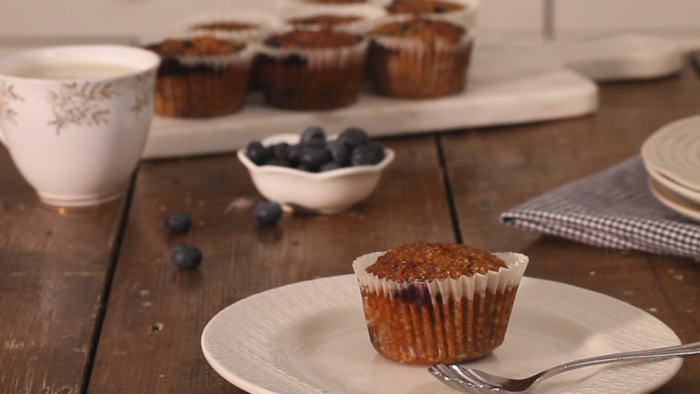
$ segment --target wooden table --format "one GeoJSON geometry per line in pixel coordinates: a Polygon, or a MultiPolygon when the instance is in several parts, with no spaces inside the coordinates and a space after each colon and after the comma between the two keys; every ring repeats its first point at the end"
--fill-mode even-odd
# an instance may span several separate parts
{"type": "MultiPolygon", "coordinates": [[[[658,128],[674,120],[700,113],[700,81],[689,64],[680,76],[651,81],[602,84],[600,110],[596,115],[552,122],[385,139],[381,142],[395,150],[398,157],[386,172],[377,191],[368,200],[346,212],[331,216],[284,216],[278,226],[256,227],[251,205],[261,199],[245,170],[233,154],[146,162],[140,166],[128,198],[93,209],[66,211],[43,207],[17,171],[4,148],[0,152],[0,393],[76,394],[81,393],[240,393],[210,368],[202,354],[199,338],[206,323],[221,309],[242,298],[278,286],[307,279],[351,273],[351,261],[358,255],[416,241],[463,242],[482,249],[519,251],[531,256],[527,276],[554,280],[607,294],[654,314],[673,329],[684,343],[700,339],[700,266],[692,260],[628,251],[604,249],[509,228],[499,223],[499,213],[572,180],[601,170],[637,153],[643,141],[658,128]],[[184,240],[200,245],[206,258],[198,270],[179,272],[169,260],[170,248],[184,240]],[[195,218],[192,230],[186,235],[169,236],[162,220],[170,209],[186,209],[195,218]]],[[[666,394],[694,392],[700,385],[700,359],[688,359],[676,377],[657,392],[666,394]]]]}

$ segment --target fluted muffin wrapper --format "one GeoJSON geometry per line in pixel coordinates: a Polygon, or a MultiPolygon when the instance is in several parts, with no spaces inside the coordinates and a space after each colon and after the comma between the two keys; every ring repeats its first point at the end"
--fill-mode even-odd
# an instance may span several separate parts
{"type": "Polygon", "coordinates": [[[384,252],[363,255],[354,261],[353,268],[362,294],[364,311],[372,344],[379,353],[392,360],[411,364],[431,364],[441,362],[456,362],[482,356],[489,353],[503,342],[517,289],[528,264],[527,256],[515,253],[494,253],[508,265],[498,271],[452,279],[425,281],[399,282],[380,278],[366,272],[366,268],[373,264],[384,252]]]}
{"type": "Polygon", "coordinates": [[[278,28],[284,24],[282,20],[276,15],[262,11],[252,10],[212,10],[192,15],[175,24],[175,32],[188,33],[202,33],[212,35],[218,38],[242,42],[259,42],[268,36],[273,30],[278,28]],[[248,23],[257,26],[252,28],[232,31],[224,29],[197,29],[196,26],[215,22],[225,22],[248,23]]]}
{"type": "Polygon", "coordinates": [[[320,49],[294,48],[275,48],[263,46],[257,61],[256,70],[261,82],[266,103],[275,108],[295,110],[329,110],[348,106],[357,101],[360,93],[368,43],[363,37],[358,43],[348,47],[320,49]]]}
{"type": "MultiPolygon", "coordinates": [[[[157,78],[154,110],[156,114],[167,117],[202,118],[227,115],[239,111],[245,104],[253,60],[258,48],[255,43],[247,43],[244,49],[235,53],[215,55],[161,55],[162,59],[157,78]]],[[[200,32],[183,32],[163,35],[144,41],[143,46],[161,42],[166,39],[187,39],[213,35],[200,32]]]]}
{"type": "MultiPolygon", "coordinates": [[[[472,30],[465,28],[465,32],[457,43],[451,43],[441,40],[434,40],[428,43],[420,39],[380,35],[368,33],[373,46],[369,49],[368,69],[374,88],[378,93],[392,97],[419,98],[433,98],[461,93],[467,84],[467,72],[469,67],[474,38],[472,30]]],[[[375,21],[373,26],[367,28],[369,33],[376,26],[409,20],[415,16],[405,14],[388,16],[375,21]]],[[[458,25],[443,16],[425,15],[421,18],[444,21],[458,25]]]]}

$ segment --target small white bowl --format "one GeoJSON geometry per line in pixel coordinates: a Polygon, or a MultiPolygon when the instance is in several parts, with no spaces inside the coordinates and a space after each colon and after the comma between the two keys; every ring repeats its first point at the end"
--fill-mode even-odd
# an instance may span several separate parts
{"type": "MultiPolygon", "coordinates": [[[[319,173],[313,173],[285,167],[269,165],[259,166],[253,163],[246,155],[246,148],[241,148],[237,153],[239,160],[246,166],[257,189],[268,200],[280,203],[287,210],[292,210],[296,212],[330,214],[341,212],[366,199],[376,189],[382,172],[394,159],[394,151],[388,148],[384,148],[385,156],[379,164],[348,167],[319,173]]],[[[269,137],[261,141],[264,146],[268,146],[283,142],[293,145],[299,141],[301,135],[293,134],[277,134],[269,137]]]]}

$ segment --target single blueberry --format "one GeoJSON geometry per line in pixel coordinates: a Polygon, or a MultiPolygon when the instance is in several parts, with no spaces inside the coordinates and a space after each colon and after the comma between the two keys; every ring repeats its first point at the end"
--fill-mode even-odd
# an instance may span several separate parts
{"type": "Polygon", "coordinates": [[[184,233],[188,231],[191,227],[192,221],[190,214],[182,210],[173,210],[167,214],[165,219],[165,223],[167,227],[171,233],[184,233]]]}
{"type": "Polygon", "coordinates": [[[324,147],[310,146],[303,146],[300,153],[299,160],[299,165],[311,169],[311,171],[316,171],[325,163],[331,160],[331,154],[324,147]]]}
{"type": "Polygon", "coordinates": [[[337,163],[341,167],[350,166],[351,149],[340,140],[336,139],[336,140],[329,141],[326,145],[327,150],[330,152],[333,162],[337,163]]]}
{"type": "Polygon", "coordinates": [[[276,157],[281,158],[286,160],[287,158],[289,148],[289,144],[285,142],[281,142],[281,143],[276,144],[271,147],[273,152],[273,157],[276,157]]]}
{"type": "Polygon", "coordinates": [[[287,160],[289,161],[290,165],[295,166],[299,163],[299,158],[301,151],[301,145],[295,144],[297,145],[291,145],[287,150],[287,160]]]}
{"type": "Polygon", "coordinates": [[[257,165],[262,165],[266,163],[274,154],[273,150],[263,146],[261,142],[257,141],[253,141],[248,144],[246,150],[246,155],[251,161],[257,165]]]}
{"type": "Polygon", "coordinates": [[[310,142],[319,141],[325,143],[326,139],[325,132],[321,127],[317,126],[310,126],[305,129],[302,134],[300,139],[300,143],[306,143],[310,142]]]}
{"type": "Polygon", "coordinates": [[[353,150],[352,155],[351,161],[353,166],[366,165],[373,165],[381,162],[384,157],[384,150],[382,145],[376,142],[371,142],[365,145],[359,146],[353,150]]]}
{"type": "Polygon", "coordinates": [[[352,150],[354,148],[358,146],[364,145],[370,142],[370,139],[367,133],[362,129],[358,127],[349,127],[342,132],[338,137],[338,140],[342,141],[346,145],[352,150]]]}
{"type": "Polygon", "coordinates": [[[259,225],[263,226],[276,224],[281,218],[282,214],[282,209],[280,204],[276,202],[270,201],[262,201],[258,202],[254,208],[254,215],[259,225]]]}
{"type": "Polygon", "coordinates": [[[183,243],[173,248],[171,252],[171,260],[178,268],[185,269],[193,269],[199,266],[203,258],[202,252],[196,245],[189,243],[183,243]]]}
{"type": "Polygon", "coordinates": [[[319,172],[324,172],[333,170],[341,168],[343,168],[344,167],[334,161],[331,161],[324,164],[320,167],[319,172]]]}

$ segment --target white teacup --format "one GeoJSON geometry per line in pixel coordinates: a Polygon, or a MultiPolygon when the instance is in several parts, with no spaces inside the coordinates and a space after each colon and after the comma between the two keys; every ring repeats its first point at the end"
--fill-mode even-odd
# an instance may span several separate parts
{"type": "Polygon", "coordinates": [[[161,59],[155,53],[135,47],[107,45],[80,45],[34,49],[13,54],[0,59],[0,139],[8,149],[15,164],[28,183],[36,190],[41,201],[50,205],[70,207],[95,205],[118,198],[125,192],[130,178],[138,164],[150,129],[156,71],[161,59]]]}

